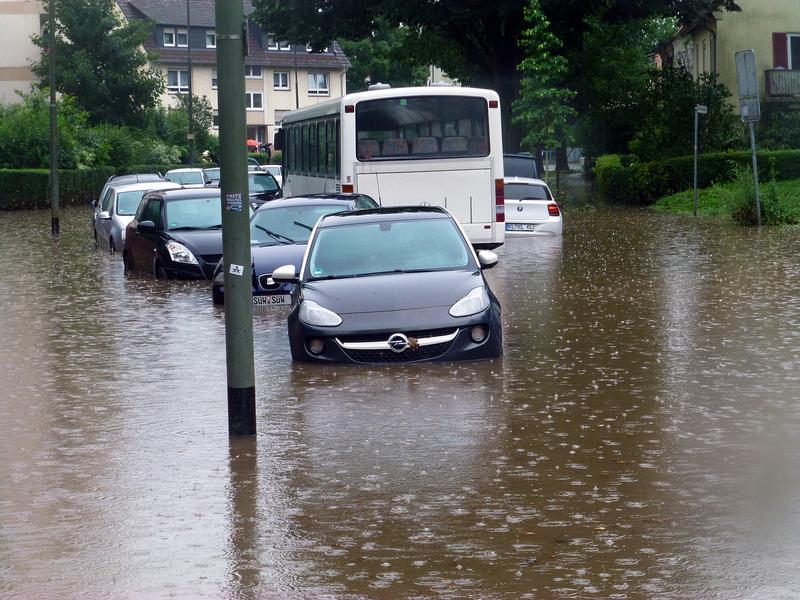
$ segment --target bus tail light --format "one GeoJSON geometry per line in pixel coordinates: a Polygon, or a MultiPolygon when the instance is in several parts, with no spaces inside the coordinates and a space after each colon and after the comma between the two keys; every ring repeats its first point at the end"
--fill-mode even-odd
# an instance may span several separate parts
{"type": "Polygon", "coordinates": [[[496,222],[500,223],[505,221],[504,190],[504,183],[503,179],[495,179],[496,218],[496,222]]]}
{"type": "Polygon", "coordinates": [[[560,215],[560,211],[559,207],[557,203],[549,203],[547,206],[549,216],[554,217],[556,217],[560,215]]]}
{"type": "Polygon", "coordinates": [[[354,191],[354,186],[351,184],[343,184],[341,190],[342,188],[342,193],[353,193],[354,191]]]}

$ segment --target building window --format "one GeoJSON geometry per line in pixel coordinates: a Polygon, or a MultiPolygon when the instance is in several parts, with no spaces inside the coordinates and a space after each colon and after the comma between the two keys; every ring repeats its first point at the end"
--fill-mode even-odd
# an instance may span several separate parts
{"type": "Polygon", "coordinates": [[[306,52],[312,52],[313,49],[310,43],[306,43],[306,52]]]}
{"type": "Polygon", "coordinates": [[[216,48],[216,34],[214,30],[206,30],[206,48],[216,48]]]}
{"type": "Polygon", "coordinates": [[[278,42],[274,34],[265,34],[264,41],[263,45],[269,50],[278,50],[279,48],[278,42]]]}
{"type": "Polygon", "coordinates": [[[289,90],[289,72],[277,72],[277,71],[273,73],[273,77],[274,89],[279,90],[289,90]]]}
{"type": "Polygon", "coordinates": [[[245,68],[245,77],[253,79],[262,79],[262,66],[246,65],[245,68]]]}
{"type": "Polygon", "coordinates": [[[167,74],[167,90],[169,94],[180,94],[189,92],[189,74],[188,70],[182,69],[168,69],[167,74]]]}
{"type": "Polygon", "coordinates": [[[261,92],[246,92],[246,110],[263,110],[263,97],[261,92]]]}
{"type": "Polygon", "coordinates": [[[283,41],[279,42],[279,50],[284,51],[290,51],[291,47],[289,42],[287,41],[283,41]]]}
{"type": "Polygon", "coordinates": [[[219,115],[218,111],[213,111],[212,116],[212,128],[214,129],[218,129],[219,127],[219,115]]]}
{"type": "Polygon", "coordinates": [[[788,69],[800,70],[800,34],[788,34],[787,38],[788,46],[788,69]]]}
{"type": "Polygon", "coordinates": [[[188,34],[186,29],[176,29],[176,43],[177,47],[188,47],[188,34]]]}
{"type": "Polygon", "coordinates": [[[166,27],[163,31],[163,45],[166,47],[174,47],[176,42],[175,41],[175,29],[166,29],[166,27]]]}
{"type": "Polygon", "coordinates": [[[211,86],[214,90],[218,89],[218,77],[217,70],[212,70],[211,75],[211,86]]]}
{"type": "Polygon", "coordinates": [[[329,94],[328,81],[328,73],[308,73],[308,96],[325,96],[329,94]]]}

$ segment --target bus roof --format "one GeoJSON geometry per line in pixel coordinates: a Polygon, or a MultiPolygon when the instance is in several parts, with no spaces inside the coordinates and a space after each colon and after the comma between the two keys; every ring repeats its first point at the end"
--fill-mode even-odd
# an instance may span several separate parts
{"type": "Polygon", "coordinates": [[[389,88],[353,93],[309,107],[291,111],[285,114],[282,121],[283,125],[305,120],[340,114],[343,104],[355,104],[362,101],[407,96],[475,96],[482,97],[488,100],[499,100],[498,94],[493,90],[478,88],[450,86],[433,86],[429,87],[413,87],[389,88]]]}

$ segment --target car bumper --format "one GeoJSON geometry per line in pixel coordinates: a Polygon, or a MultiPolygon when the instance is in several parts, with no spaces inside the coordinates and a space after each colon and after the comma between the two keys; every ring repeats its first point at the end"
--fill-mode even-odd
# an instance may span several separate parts
{"type": "Polygon", "coordinates": [[[169,277],[177,279],[199,279],[204,280],[211,279],[216,264],[206,263],[199,259],[199,264],[178,263],[170,260],[164,261],[164,267],[169,277]]]}
{"type": "Polygon", "coordinates": [[[458,319],[450,317],[444,309],[444,317],[441,309],[429,309],[413,311],[393,311],[389,313],[372,313],[360,315],[354,321],[352,315],[339,327],[314,327],[300,321],[296,316],[296,308],[289,316],[289,335],[293,359],[310,362],[333,362],[363,364],[388,364],[472,360],[498,357],[502,355],[502,336],[499,307],[494,305],[482,313],[458,319]],[[409,347],[399,352],[390,349],[387,342],[391,335],[401,333],[409,340],[409,347]],[[485,327],[486,337],[478,342],[473,340],[472,333],[474,327],[485,327]],[[322,350],[315,353],[310,348],[314,340],[322,341],[322,350]],[[385,323],[389,320],[398,323],[397,327],[387,328],[385,323]]]}

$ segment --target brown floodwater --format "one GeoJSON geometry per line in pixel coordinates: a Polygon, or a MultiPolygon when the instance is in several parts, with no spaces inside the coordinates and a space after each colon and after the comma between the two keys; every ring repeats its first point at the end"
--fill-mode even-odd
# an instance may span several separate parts
{"type": "Polygon", "coordinates": [[[255,314],[258,436],[232,440],[227,435],[224,319],[205,284],[124,277],[120,260],[94,249],[86,208],[63,211],[61,240],[50,239],[48,212],[0,212],[0,598],[89,598],[793,598],[800,592],[800,231],[739,229],[707,220],[659,215],[637,210],[586,210],[567,215],[563,239],[508,239],[488,277],[503,306],[505,357],[497,361],[384,367],[294,365],[290,358],[282,307],[255,314]]]}

